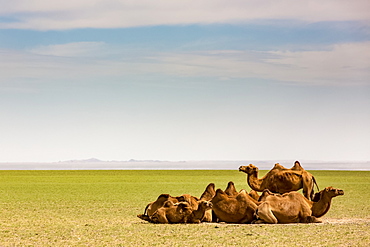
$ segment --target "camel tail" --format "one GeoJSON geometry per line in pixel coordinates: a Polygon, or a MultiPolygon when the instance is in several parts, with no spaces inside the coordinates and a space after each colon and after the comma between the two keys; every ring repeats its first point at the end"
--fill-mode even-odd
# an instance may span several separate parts
{"type": "Polygon", "coordinates": [[[320,190],[316,181],[313,175],[312,177],[313,181],[316,186],[317,190],[320,191],[320,190]]]}

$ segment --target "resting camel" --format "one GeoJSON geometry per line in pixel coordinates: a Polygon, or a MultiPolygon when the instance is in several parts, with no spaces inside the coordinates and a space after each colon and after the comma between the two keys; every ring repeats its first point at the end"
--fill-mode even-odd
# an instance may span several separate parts
{"type": "Polygon", "coordinates": [[[336,189],[332,187],[327,187],[318,193],[320,195],[317,202],[310,201],[301,194],[297,192],[293,191],[282,195],[269,192],[268,190],[264,191],[260,198],[262,203],[257,207],[256,214],[258,220],[254,223],[270,223],[274,224],[279,223],[318,223],[322,222],[316,218],[321,217],[327,213],[330,207],[332,198],[344,194],[343,190],[336,189]]]}
{"type": "Polygon", "coordinates": [[[144,214],[140,214],[136,216],[146,221],[149,221],[151,216],[160,208],[164,205],[165,202],[170,201],[174,203],[175,203],[179,202],[177,198],[175,197],[173,197],[168,194],[161,194],[157,199],[156,201],[149,203],[146,207],[144,211],[144,214]]]}
{"type": "MultiPolygon", "coordinates": [[[[166,202],[169,201],[173,202],[174,204],[180,202],[186,202],[191,206],[192,210],[197,210],[199,205],[202,201],[208,201],[212,199],[215,194],[215,190],[214,189],[215,185],[211,182],[206,188],[202,195],[200,199],[197,198],[188,194],[184,194],[180,196],[175,197],[171,196],[168,194],[162,194],[158,197],[156,201],[149,203],[146,207],[144,211],[144,214],[140,214],[136,216],[146,221],[150,221],[150,217],[160,208],[163,207],[166,202]]],[[[212,211],[207,209],[206,214],[206,215],[203,219],[203,221],[210,222],[212,221],[212,211]]]]}
{"type": "Polygon", "coordinates": [[[213,205],[212,209],[215,214],[220,221],[230,223],[251,223],[254,218],[254,213],[256,208],[259,203],[247,194],[245,190],[241,190],[236,196],[230,196],[220,189],[217,189],[214,197],[211,201],[213,205]]]}
{"type": "Polygon", "coordinates": [[[173,203],[172,201],[166,201],[164,205],[156,210],[150,218],[150,222],[155,223],[186,223],[187,219],[191,215],[193,211],[191,206],[186,202],[173,203]]]}
{"type": "MultiPolygon", "coordinates": [[[[214,197],[216,192],[215,191],[215,185],[214,183],[210,183],[206,188],[202,195],[201,195],[199,203],[203,201],[211,201],[213,197],[214,197]]],[[[205,215],[201,221],[204,222],[212,222],[214,217],[213,217],[211,209],[205,211],[205,215]]]]}
{"type": "Polygon", "coordinates": [[[269,171],[264,177],[258,179],[258,168],[251,164],[247,166],[240,166],[238,170],[247,174],[247,182],[251,189],[257,191],[261,192],[266,189],[270,190],[271,192],[278,193],[284,193],[292,191],[296,191],[303,188],[303,194],[307,199],[312,200],[314,193],[314,183],[318,189],[315,178],[308,172],[301,167],[299,162],[297,160],[292,169],[288,169],[279,164],[275,164],[274,168],[269,171]]]}
{"type": "Polygon", "coordinates": [[[197,210],[193,210],[193,211],[189,217],[187,218],[185,223],[195,223],[206,222],[210,222],[212,221],[212,214],[211,210],[212,206],[213,206],[211,202],[207,201],[200,201],[198,206],[197,210]],[[211,215],[211,216],[210,220],[206,218],[210,216],[208,215],[211,215]]]}

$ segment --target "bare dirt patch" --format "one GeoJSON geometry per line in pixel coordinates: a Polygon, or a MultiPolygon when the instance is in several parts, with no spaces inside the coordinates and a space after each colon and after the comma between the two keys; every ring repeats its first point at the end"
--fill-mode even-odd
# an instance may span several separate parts
{"type": "Polygon", "coordinates": [[[325,218],[327,219],[322,219],[322,223],[331,224],[354,224],[363,223],[370,224],[370,218],[339,218],[341,219],[333,218],[325,218]]]}

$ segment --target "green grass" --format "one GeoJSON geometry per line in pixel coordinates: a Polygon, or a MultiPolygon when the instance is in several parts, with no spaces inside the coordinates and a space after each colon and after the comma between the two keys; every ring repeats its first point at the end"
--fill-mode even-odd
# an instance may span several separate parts
{"type": "Polygon", "coordinates": [[[0,171],[0,246],[151,246],[155,245],[166,246],[295,246],[339,246],[343,245],[366,246],[370,241],[370,196],[368,192],[370,181],[370,172],[346,171],[312,171],[321,189],[329,185],[344,190],[346,195],[334,198],[331,209],[322,219],[332,218],[348,220],[344,223],[336,224],[331,223],[315,224],[265,225],[205,224],[158,225],[145,222],[135,216],[142,213],[147,203],[154,200],[162,193],[168,193],[172,195],[191,194],[199,197],[209,182],[215,183],[217,188],[224,189],[229,181],[234,181],[237,189],[250,189],[246,183],[245,174],[235,171],[184,171],[171,170],[169,171],[0,171]]]}

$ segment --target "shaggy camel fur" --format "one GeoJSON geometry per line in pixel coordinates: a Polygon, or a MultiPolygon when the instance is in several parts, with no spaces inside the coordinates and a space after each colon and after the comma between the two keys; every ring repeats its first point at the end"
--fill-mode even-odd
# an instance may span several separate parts
{"type": "MultiPolygon", "coordinates": [[[[236,189],[234,183],[231,181],[230,181],[227,186],[227,187],[224,192],[229,196],[235,196],[239,194],[236,189]]],[[[253,199],[254,199],[258,201],[259,197],[258,193],[256,191],[252,190],[248,193],[253,199]]]]}
{"type": "Polygon", "coordinates": [[[237,196],[239,194],[236,190],[234,183],[231,181],[229,182],[228,183],[228,184],[224,192],[229,196],[237,196]]]}
{"type": "Polygon", "coordinates": [[[254,199],[258,201],[260,197],[256,191],[255,190],[251,190],[249,193],[250,196],[254,199]]]}
{"type": "Polygon", "coordinates": [[[189,216],[185,223],[194,223],[207,222],[211,222],[212,220],[212,218],[210,220],[206,218],[209,217],[209,212],[211,216],[212,217],[211,209],[213,205],[212,204],[211,202],[207,201],[200,201],[197,210],[193,210],[192,214],[189,216]]]}
{"type": "MultiPolygon", "coordinates": [[[[203,201],[211,201],[212,199],[215,195],[216,194],[215,189],[215,185],[214,183],[210,183],[206,188],[202,195],[201,195],[199,203],[200,203],[203,201]]],[[[205,211],[205,215],[201,221],[204,222],[212,222],[214,217],[213,218],[212,210],[210,209],[205,211]]]]}
{"type": "Polygon", "coordinates": [[[259,179],[258,176],[258,168],[251,164],[247,166],[240,166],[238,170],[247,174],[247,182],[251,189],[257,191],[261,192],[266,189],[267,189],[275,193],[284,193],[292,191],[296,191],[303,188],[303,194],[307,199],[312,200],[314,193],[314,183],[317,187],[316,179],[308,172],[301,167],[299,162],[297,160],[292,168],[293,169],[288,169],[279,164],[275,164],[274,168],[269,171],[265,176],[259,179]]]}
{"type": "Polygon", "coordinates": [[[230,223],[251,223],[254,218],[254,213],[257,207],[258,202],[248,195],[245,190],[241,190],[236,196],[230,196],[220,189],[217,189],[214,197],[211,201],[213,205],[212,209],[215,214],[220,221],[230,223]]]}
{"type": "Polygon", "coordinates": [[[316,193],[315,196],[316,197],[314,202],[310,202],[312,205],[312,215],[319,218],[326,214],[330,208],[331,204],[331,200],[332,198],[340,195],[344,195],[344,191],[342,190],[336,189],[330,186],[321,191],[316,193]]]}
{"type": "Polygon", "coordinates": [[[200,200],[209,201],[215,196],[215,184],[213,183],[209,183],[211,184],[208,184],[205,190],[202,194],[200,198],[200,200]]]}
{"type": "Polygon", "coordinates": [[[258,219],[255,223],[270,223],[274,224],[279,223],[318,223],[322,222],[315,218],[320,217],[327,213],[330,207],[332,198],[344,194],[343,190],[336,189],[332,187],[328,187],[321,191],[320,192],[320,199],[316,202],[310,201],[301,194],[294,191],[281,195],[272,193],[267,190],[264,191],[260,198],[261,202],[256,211],[256,215],[258,219]]]}
{"type": "Polygon", "coordinates": [[[193,208],[191,209],[196,210],[198,207],[199,202],[199,198],[192,196],[188,194],[183,194],[183,195],[176,197],[179,202],[185,202],[189,203],[189,205],[193,208]]]}
{"type": "Polygon", "coordinates": [[[161,194],[157,199],[156,201],[149,203],[146,207],[144,211],[144,214],[140,214],[136,216],[142,220],[149,221],[151,216],[160,208],[164,205],[165,202],[170,201],[174,203],[175,203],[179,202],[178,198],[170,196],[169,194],[161,194]]]}
{"type": "Polygon", "coordinates": [[[155,213],[151,216],[150,217],[150,222],[155,223],[186,223],[188,218],[189,218],[193,211],[189,203],[185,202],[180,202],[175,204],[171,201],[167,201],[163,206],[157,209],[155,213]]]}
{"type": "MultiPolygon", "coordinates": [[[[150,218],[159,208],[163,207],[166,202],[170,201],[174,204],[181,202],[187,202],[190,207],[191,207],[193,211],[198,209],[199,205],[204,201],[208,201],[212,199],[215,194],[215,190],[214,189],[215,185],[211,182],[206,188],[202,195],[200,199],[197,198],[188,194],[184,194],[180,196],[173,197],[168,194],[162,194],[158,197],[156,201],[149,203],[146,207],[143,214],[136,215],[137,217],[143,220],[147,221],[151,221],[150,218]]],[[[212,222],[212,210],[206,210],[204,218],[203,216],[203,221],[208,222],[212,222]]]]}

